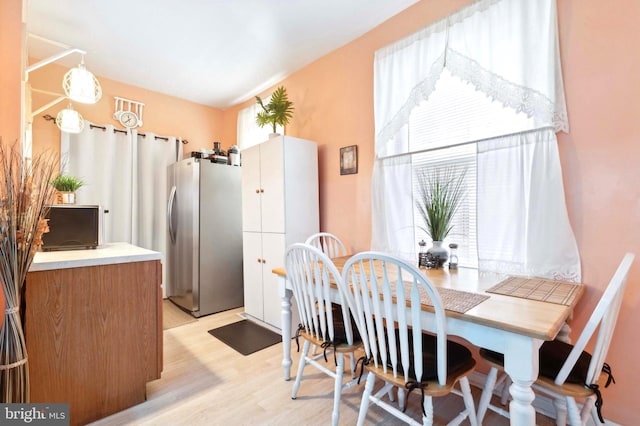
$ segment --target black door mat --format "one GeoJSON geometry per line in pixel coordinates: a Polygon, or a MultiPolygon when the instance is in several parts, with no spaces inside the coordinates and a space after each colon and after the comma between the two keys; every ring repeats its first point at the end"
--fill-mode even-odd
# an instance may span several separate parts
{"type": "Polygon", "coordinates": [[[282,341],[280,335],[250,321],[246,320],[242,320],[231,324],[211,330],[207,332],[243,355],[248,355],[273,345],[282,341]]]}

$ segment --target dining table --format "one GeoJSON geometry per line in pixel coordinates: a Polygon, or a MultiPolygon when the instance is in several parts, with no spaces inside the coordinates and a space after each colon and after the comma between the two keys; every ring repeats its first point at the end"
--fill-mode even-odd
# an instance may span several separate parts
{"type": "MultiPolygon", "coordinates": [[[[423,269],[424,274],[437,288],[441,295],[447,292],[462,300],[480,297],[480,302],[463,310],[448,310],[445,302],[446,328],[448,335],[459,336],[475,346],[492,350],[504,354],[504,367],[512,382],[509,389],[511,397],[509,408],[511,425],[535,425],[535,411],[532,404],[535,397],[532,386],[538,375],[539,365],[539,349],[543,342],[555,339],[566,324],[584,291],[584,285],[572,285],[571,297],[557,297],[544,294],[540,297],[541,290],[550,281],[533,277],[511,277],[506,274],[480,271],[474,268],[449,269],[445,268],[423,269]],[[492,291],[503,283],[508,284],[510,279],[524,290],[524,295],[514,291],[509,294],[499,294],[492,291]]],[[[284,380],[290,380],[291,361],[291,306],[292,288],[287,279],[285,268],[276,268],[271,271],[277,276],[278,290],[281,301],[284,380]]],[[[331,259],[340,272],[350,255],[331,259]]],[[[433,307],[425,303],[421,311],[426,318],[433,317],[433,307]]],[[[336,285],[333,295],[338,302],[338,290],[336,285]]],[[[427,325],[424,331],[435,332],[427,325]]],[[[425,320],[425,324],[433,324],[433,321],[425,320]]]]}

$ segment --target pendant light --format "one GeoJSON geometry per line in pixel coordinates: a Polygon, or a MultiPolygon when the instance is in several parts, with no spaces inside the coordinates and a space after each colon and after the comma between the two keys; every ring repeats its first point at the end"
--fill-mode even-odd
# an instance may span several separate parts
{"type": "MultiPolygon", "coordinates": [[[[95,104],[101,99],[102,95],[101,85],[94,75],[86,69],[84,62],[84,55],[88,52],[33,34],[28,34],[28,37],[59,47],[67,49],[40,61],[25,68],[25,82],[28,82],[30,73],[49,64],[57,61],[71,54],[81,54],[81,61],[79,65],[65,73],[62,83],[64,94],[41,90],[29,87],[29,91],[57,97],[56,99],[30,112],[27,124],[30,127],[36,115],[67,99],[86,104],[95,104]]],[[[58,113],[55,119],[56,124],[62,132],[73,133],[81,133],[85,125],[83,117],[70,105],[58,113]]],[[[26,146],[31,146],[30,130],[26,130],[27,136],[26,146]]]]}
{"type": "Polygon", "coordinates": [[[80,64],[75,68],[70,69],[64,76],[63,83],[63,89],[68,98],[74,101],[87,104],[95,104],[101,99],[102,93],[100,84],[94,75],[86,69],[83,56],[80,64]]]}
{"type": "Polygon", "coordinates": [[[81,133],[84,127],[84,120],[80,113],[73,109],[73,107],[70,103],[67,108],[62,110],[58,113],[55,121],[60,130],[64,132],[76,134],[81,133]]]}

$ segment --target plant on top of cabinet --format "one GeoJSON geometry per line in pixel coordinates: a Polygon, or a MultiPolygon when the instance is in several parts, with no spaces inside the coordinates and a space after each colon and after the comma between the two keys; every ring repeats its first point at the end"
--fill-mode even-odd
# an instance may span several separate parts
{"type": "Polygon", "coordinates": [[[51,185],[58,191],[63,192],[74,192],[84,185],[84,182],[80,179],[73,176],[67,175],[59,175],[51,181],[51,185]]]}
{"type": "Polygon", "coordinates": [[[265,105],[262,99],[258,96],[256,96],[256,101],[263,111],[257,113],[256,118],[256,123],[261,127],[271,124],[274,133],[276,133],[276,125],[284,126],[289,123],[290,120],[294,111],[293,102],[289,101],[285,86],[280,86],[275,90],[271,96],[269,103],[265,105]]]}
{"type": "Polygon", "coordinates": [[[84,185],[84,181],[76,177],[68,175],[57,175],[50,183],[58,192],[57,202],[64,204],[75,204],[75,193],[78,189],[84,185]]]}

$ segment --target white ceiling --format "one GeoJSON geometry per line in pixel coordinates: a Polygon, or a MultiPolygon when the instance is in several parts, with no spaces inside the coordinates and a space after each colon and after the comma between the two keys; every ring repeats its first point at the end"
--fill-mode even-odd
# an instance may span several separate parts
{"type": "MultiPolygon", "coordinates": [[[[85,61],[87,68],[96,75],[206,105],[223,108],[246,100],[280,81],[286,76],[360,36],[419,0],[105,0],[29,0],[27,32],[88,51],[85,61]]],[[[29,56],[44,58],[64,50],[30,38],[28,44],[29,56]]],[[[80,61],[77,54],[58,62],[74,67],[80,61]]]]}

